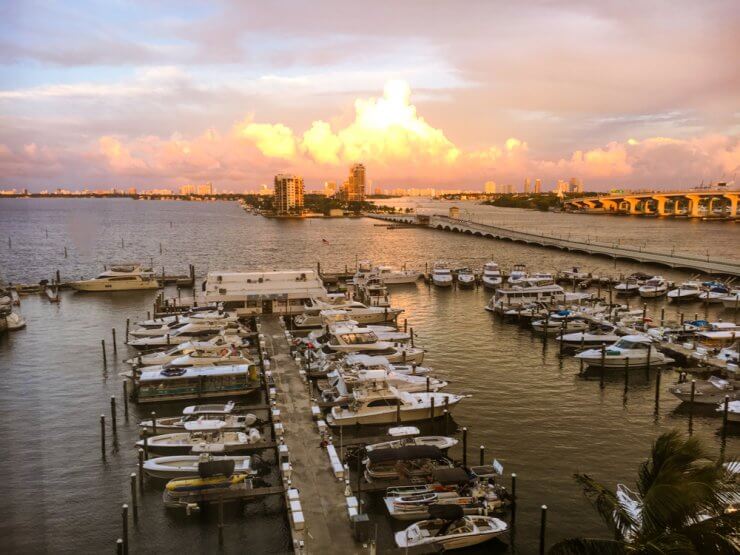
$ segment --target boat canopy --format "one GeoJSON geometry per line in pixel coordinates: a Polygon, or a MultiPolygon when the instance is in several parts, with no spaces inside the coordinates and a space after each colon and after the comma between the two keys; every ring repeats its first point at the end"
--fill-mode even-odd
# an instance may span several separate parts
{"type": "Polygon", "coordinates": [[[198,419],[200,420],[190,421],[184,424],[185,429],[189,432],[220,431],[226,426],[226,421],[220,420],[198,419]]]}
{"type": "Polygon", "coordinates": [[[195,405],[186,407],[183,411],[183,415],[219,414],[229,414],[234,410],[235,404],[232,400],[225,404],[215,404],[195,405]]]}
{"type": "Polygon", "coordinates": [[[375,463],[393,461],[421,459],[440,459],[444,456],[441,450],[437,446],[423,445],[412,445],[396,448],[379,449],[368,452],[368,458],[371,463],[375,463]]]}
{"type": "Polygon", "coordinates": [[[393,427],[388,430],[388,435],[395,437],[405,437],[419,435],[420,433],[419,428],[412,426],[401,426],[397,427],[393,427]]]}

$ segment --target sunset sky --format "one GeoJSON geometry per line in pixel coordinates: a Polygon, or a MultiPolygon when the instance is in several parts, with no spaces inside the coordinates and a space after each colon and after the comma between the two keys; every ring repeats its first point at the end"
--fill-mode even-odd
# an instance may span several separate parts
{"type": "Polygon", "coordinates": [[[168,186],[211,180],[219,189],[254,190],[280,172],[301,173],[310,189],[327,180],[342,181],[351,162],[363,161],[373,185],[481,189],[486,180],[519,185],[526,176],[551,186],[558,178],[580,177],[592,191],[618,187],[674,188],[736,178],[740,163],[740,10],[737,1],[594,2],[400,1],[238,1],[230,2],[106,1],[46,2],[6,0],[0,3],[0,186],[35,189],[63,187],[168,186]]]}

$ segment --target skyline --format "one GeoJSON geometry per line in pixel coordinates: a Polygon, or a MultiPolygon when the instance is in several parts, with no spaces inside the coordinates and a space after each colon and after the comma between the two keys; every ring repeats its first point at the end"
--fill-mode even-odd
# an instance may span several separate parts
{"type": "Polygon", "coordinates": [[[619,187],[673,189],[735,179],[740,163],[740,76],[728,53],[740,49],[740,38],[735,32],[740,16],[731,1],[702,4],[651,2],[633,14],[618,3],[537,3],[522,7],[501,3],[472,4],[465,11],[445,2],[374,3],[372,9],[354,10],[341,3],[325,2],[309,6],[286,1],[284,10],[259,10],[259,3],[123,3],[81,2],[74,7],[42,2],[11,2],[2,8],[0,49],[5,55],[0,63],[0,188],[27,187],[32,191],[60,187],[176,187],[193,182],[213,182],[217,189],[256,191],[279,173],[299,173],[313,190],[326,181],[339,181],[353,163],[365,163],[371,188],[422,187],[482,190],[486,180],[519,185],[527,178],[549,184],[576,176],[592,191],[619,187]]]}

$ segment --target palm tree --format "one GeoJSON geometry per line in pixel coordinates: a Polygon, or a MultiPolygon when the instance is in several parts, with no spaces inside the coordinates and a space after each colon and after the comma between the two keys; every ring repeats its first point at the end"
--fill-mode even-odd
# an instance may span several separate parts
{"type": "Polygon", "coordinates": [[[653,444],[650,458],[641,465],[638,475],[636,494],[620,484],[615,493],[586,474],[575,474],[574,478],[605,522],[614,532],[614,539],[573,538],[556,543],[549,551],[549,555],[638,554],[654,555],[675,554],[700,554],[737,555],[740,551],[740,511],[726,510],[729,505],[737,502],[740,493],[733,474],[719,461],[713,460],[696,438],[685,439],[676,430],[662,435],[653,444]]]}

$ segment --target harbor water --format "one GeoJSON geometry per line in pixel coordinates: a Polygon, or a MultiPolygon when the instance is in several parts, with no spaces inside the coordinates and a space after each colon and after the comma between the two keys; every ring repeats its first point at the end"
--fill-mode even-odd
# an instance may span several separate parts
{"type": "MultiPolygon", "coordinates": [[[[419,344],[428,350],[424,363],[450,383],[448,391],[472,394],[455,411],[456,424],[468,427],[469,458],[477,461],[479,445],[485,445],[487,462],[496,457],[504,466],[506,476],[517,473],[518,507],[512,553],[536,553],[541,505],[548,505],[547,543],[574,536],[610,535],[571,478],[574,472],[585,472],[609,485],[632,484],[654,438],[668,429],[690,430],[688,412],[666,389],[678,376],[671,368],[662,371],[660,404],[655,405],[656,372],[632,371],[626,393],[622,373],[607,376],[602,390],[598,378],[580,376],[577,360],[559,354],[557,344],[483,310],[491,294],[483,290],[436,289],[421,283],[391,288],[392,305],[402,308],[419,344]]],[[[27,329],[0,337],[0,439],[5,450],[0,462],[6,511],[0,523],[0,550],[5,553],[109,553],[121,531],[121,504],[129,501],[129,475],[136,470],[137,422],[153,409],[132,404],[129,422],[123,419],[121,377],[128,352],[123,343],[125,320],[139,320],[152,306],[154,293],[83,294],[65,290],[58,305],[39,295],[23,296],[20,309],[28,322],[27,329]],[[110,396],[118,397],[117,434],[110,434],[110,396]],[[106,457],[101,457],[99,415],[108,419],[106,457]],[[108,363],[103,367],[100,339],[106,339],[108,363]],[[118,332],[117,354],[111,347],[111,328],[118,332]]],[[[61,272],[62,281],[95,275],[111,262],[140,261],[168,274],[185,274],[192,263],[200,279],[209,270],[315,268],[318,261],[328,271],[354,267],[358,259],[422,269],[437,259],[478,268],[490,258],[506,268],[521,262],[532,271],[555,271],[574,266],[596,273],[616,276],[639,270],[658,273],[675,282],[692,277],[685,272],[426,229],[387,229],[371,219],[272,220],[245,213],[236,203],[75,199],[0,199],[0,280],[32,284],[61,272]]],[[[189,517],[163,509],[160,486],[146,485],[136,525],[130,529],[132,553],[218,552],[277,553],[290,549],[290,533],[281,500],[274,497],[248,502],[242,510],[227,510],[223,546],[219,547],[215,515],[207,512],[189,517]]],[[[599,237],[699,256],[736,259],[740,235],[735,224],[542,213],[455,203],[477,220],[529,231],[599,237]]],[[[692,432],[715,453],[740,456],[740,437],[719,435],[721,419],[711,408],[694,412],[692,432]]],[[[666,306],[666,318],[705,316],[705,307],[697,302],[666,306]]],[[[391,526],[377,502],[371,508],[379,521],[380,551],[392,545],[391,526]]],[[[425,202],[419,211],[445,213],[450,204],[425,202]]],[[[731,320],[738,315],[710,307],[707,316],[731,320]]],[[[664,301],[650,301],[647,310],[657,319],[664,301]]],[[[174,415],[181,405],[156,405],[170,411],[174,415]]],[[[401,200],[400,205],[411,207],[420,202],[401,200]]]]}

